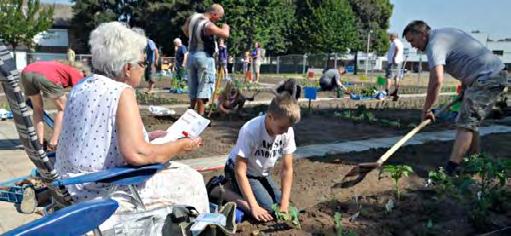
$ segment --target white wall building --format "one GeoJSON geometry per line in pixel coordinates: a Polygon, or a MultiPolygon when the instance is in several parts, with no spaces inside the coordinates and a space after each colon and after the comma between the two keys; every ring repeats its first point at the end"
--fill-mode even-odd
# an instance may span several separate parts
{"type": "MultiPolygon", "coordinates": [[[[496,55],[505,63],[508,70],[511,69],[511,39],[499,40],[491,40],[487,33],[473,32],[470,34],[484,45],[496,55]]],[[[419,62],[422,62],[422,70],[428,70],[427,65],[427,56],[421,53],[417,53],[417,50],[411,47],[409,43],[405,39],[401,39],[405,46],[405,55],[409,64],[411,64],[406,67],[415,71],[418,69],[419,62]]]]}

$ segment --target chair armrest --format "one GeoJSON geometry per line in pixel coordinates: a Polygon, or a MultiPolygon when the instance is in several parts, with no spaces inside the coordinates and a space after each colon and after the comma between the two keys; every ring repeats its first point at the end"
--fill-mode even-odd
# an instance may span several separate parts
{"type": "Polygon", "coordinates": [[[99,172],[81,175],[76,177],[56,180],[52,184],[56,186],[70,185],[73,184],[96,183],[105,183],[119,185],[129,185],[142,183],[144,182],[153,175],[164,168],[164,164],[154,164],[150,165],[134,167],[130,166],[112,168],[99,172]]]}
{"type": "Polygon", "coordinates": [[[66,207],[46,216],[23,225],[4,234],[7,236],[15,236],[42,235],[82,235],[96,228],[106,220],[115,212],[118,207],[118,203],[111,199],[100,199],[96,200],[86,201],[66,207]]]}

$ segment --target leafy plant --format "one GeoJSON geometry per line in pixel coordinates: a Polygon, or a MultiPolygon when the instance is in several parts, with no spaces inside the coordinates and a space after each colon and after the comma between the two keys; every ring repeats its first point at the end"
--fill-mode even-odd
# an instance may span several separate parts
{"type": "Polygon", "coordinates": [[[391,177],[394,181],[394,185],[396,193],[397,200],[399,201],[400,199],[400,189],[398,184],[400,179],[403,177],[407,177],[410,174],[414,172],[412,168],[410,166],[406,165],[387,165],[383,167],[383,172],[388,173],[389,173],[391,177]]]}
{"type": "Polygon", "coordinates": [[[8,103],[2,103],[0,106],[0,108],[7,109],[5,110],[10,110],[10,107],[8,103]]]}
{"type": "Polygon", "coordinates": [[[319,80],[309,79],[301,79],[297,82],[303,87],[319,87],[319,80]]]}
{"type": "Polygon", "coordinates": [[[178,88],[184,90],[186,89],[187,91],[187,82],[185,80],[181,80],[176,77],[172,77],[170,81],[171,88],[176,89],[178,88]]]}
{"type": "Polygon", "coordinates": [[[452,178],[446,174],[444,169],[441,167],[436,171],[430,171],[428,174],[427,187],[432,186],[436,193],[441,196],[454,196],[456,192],[456,187],[454,183],[452,178]]]}
{"type": "Polygon", "coordinates": [[[457,176],[451,177],[446,175],[443,169],[429,173],[428,184],[432,185],[435,191],[443,196],[450,196],[461,202],[461,204],[466,205],[470,213],[470,219],[476,228],[481,228],[489,224],[490,216],[489,218],[490,209],[504,211],[511,208],[509,201],[511,193],[506,187],[511,174],[511,161],[495,159],[485,154],[473,155],[465,159],[463,163],[463,171],[457,176]]]}
{"type": "Polygon", "coordinates": [[[172,104],[174,104],[178,102],[178,100],[174,98],[169,98],[153,95],[155,94],[142,92],[137,91],[136,94],[137,101],[139,104],[150,105],[172,104]]]}
{"type": "Polygon", "coordinates": [[[362,89],[360,93],[362,96],[367,97],[373,97],[378,90],[375,86],[371,86],[373,87],[367,87],[362,89]]]}
{"type": "Polygon", "coordinates": [[[337,211],[334,215],[335,229],[337,236],[354,236],[357,234],[350,230],[346,231],[343,229],[342,220],[342,214],[338,212],[337,211]]]}
{"type": "Polygon", "coordinates": [[[47,7],[41,5],[39,0],[30,0],[26,1],[20,0],[2,0],[0,3],[0,38],[12,46],[14,52],[20,44],[22,44],[32,49],[35,43],[33,39],[37,34],[47,30],[52,26],[54,8],[53,6],[47,7]]]}
{"type": "Polygon", "coordinates": [[[396,128],[400,128],[401,126],[401,124],[399,120],[394,121],[385,119],[380,119],[378,120],[380,124],[380,125],[390,127],[396,128]]]}
{"type": "Polygon", "coordinates": [[[276,218],[277,222],[282,221],[289,223],[294,227],[301,230],[301,226],[299,220],[299,213],[297,208],[295,207],[289,207],[288,211],[287,213],[283,212],[280,211],[280,208],[278,204],[272,204],[272,209],[275,213],[276,218]]]}
{"type": "Polygon", "coordinates": [[[464,170],[460,178],[465,179],[469,179],[468,184],[459,186],[460,190],[463,194],[468,195],[468,197],[475,204],[471,211],[471,218],[477,228],[488,223],[489,218],[488,216],[490,208],[492,208],[502,203],[502,199],[506,199],[505,195],[509,195],[509,192],[505,188],[508,178],[511,177],[511,160],[496,160],[485,154],[480,154],[478,155],[472,155],[464,160],[464,170]]]}

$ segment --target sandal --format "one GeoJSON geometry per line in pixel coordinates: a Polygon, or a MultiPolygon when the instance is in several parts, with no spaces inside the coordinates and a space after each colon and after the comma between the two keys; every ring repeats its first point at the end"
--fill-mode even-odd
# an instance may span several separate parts
{"type": "Polygon", "coordinates": [[[26,186],[23,190],[23,198],[19,206],[19,209],[21,213],[28,214],[34,213],[38,204],[37,202],[36,195],[34,188],[30,186],[26,186]]]}
{"type": "Polygon", "coordinates": [[[50,152],[55,152],[57,149],[57,145],[59,144],[52,144],[48,143],[47,146],[47,151],[50,152]]]}

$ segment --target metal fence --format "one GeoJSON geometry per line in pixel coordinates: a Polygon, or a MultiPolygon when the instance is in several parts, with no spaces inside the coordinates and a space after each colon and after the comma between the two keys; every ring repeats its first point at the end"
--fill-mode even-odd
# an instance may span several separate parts
{"type": "MultiPolygon", "coordinates": [[[[262,74],[306,74],[310,69],[317,70],[322,70],[326,68],[334,68],[340,63],[345,64],[349,72],[353,69],[355,56],[354,54],[333,53],[325,54],[296,54],[280,56],[269,56],[263,58],[260,70],[262,74]]],[[[357,63],[359,71],[369,70],[369,72],[378,71],[383,69],[384,58],[371,54],[362,53],[358,52],[357,63]]],[[[63,53],[26,53],[25,58],[18,58],[18,60],[26,60],[19,65],[25,65],[34,62],[60,59],[64,60],[67,59],[67,54],[63,53]]],[[[243,57],[235,57],[229,60],[228,67],[229,73],[243,73],[243,57]]],[[[161,57],[158,68],[165,72],[169,72],[173,70],[173,66],[175,61],[175,57],[161,57]]],[[[75,60],[91,66],[91,54],[77,54],[75,60]]]]}

